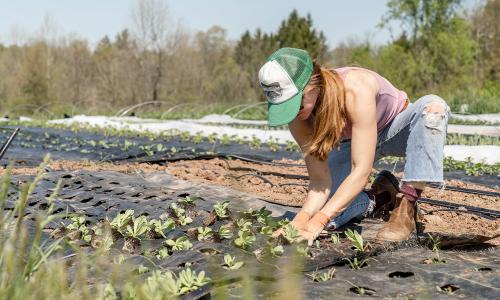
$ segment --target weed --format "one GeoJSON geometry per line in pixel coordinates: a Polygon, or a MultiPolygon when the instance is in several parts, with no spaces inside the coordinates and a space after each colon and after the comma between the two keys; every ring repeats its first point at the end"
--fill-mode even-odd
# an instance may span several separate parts
{"type": "Polygon", "coordinates": [[[323,272],[317,270],[311,273],[305,275],[308,277],[313,281],[318,282],[323,282],[331,280],[335,278],[335,269],[330,269],[330,270],[323,272]]]}

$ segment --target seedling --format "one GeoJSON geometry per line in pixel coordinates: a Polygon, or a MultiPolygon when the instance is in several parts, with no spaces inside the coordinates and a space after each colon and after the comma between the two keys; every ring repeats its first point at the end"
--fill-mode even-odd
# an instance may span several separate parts
{"type": "Polygon", "coordinates": [[[270,216],[271,216],[271,211],[268,210],[264,207],[262,207],[256,214],[256,218],[257,222],[265,225],[268,224],[270,216]]]}
{"type": "Polygon", "coordinates": [[[368,248],[368,245],[365,245],[364,242],[363,237],[356,231],[350,230],[352,229],[347,229],[346,233],[345,231],[346,236],[351,242],[356,251],[363,252],[368,248]]]}
{"type": "Polygon", "coordinates": [[[184,206],[188,206],[193,205],[197,198],[188,196],[184,197],[177,200],[178,203],[183,205],[184,206]]]}
{"type": "Polygon", "coordinates": [[[233,235],[231,229],[225,226],[221,226],[218,231],[218,235],[220,239],[228,239],[232,238],[233,235]]]}
{"type": "Polygon", "coordinates": [[[197,237],[199,241],[206,240],[213,236],[213,230],[209,227],[199,227],[197,228],[198,232],[198,237],[197,237]]]}
{"type": "Polygon", "coordinates": [[[164,145],[160,143],[159,142],[156,146],[156,151],[159,152],[165,151],[166,149],[164,145]]]}
{"type": "Polygon", "coordinates": [[[229,205],[229,201],[225,201],[221,203],[219,202],[213,205],[215,213],[219,219],[224,219],[229,217],[228,210],[229,205]]]}
{"type": "Polygon", "coordinates": [[[261,140],[255,136],[252,136],[252,138],[249,144],[250,148],[253,149],[260,149],[261,147],[261,140]]]}
{"type": "Polygon", "coordinates": [[[213,134],[209,134],[207,137],[208,142],[212,143],[213,145],[217,140],[217,134],[215,133],[211,133],[213,134]]]}
{"type": "Polygon", "coordinates": [[[271,236],[273,232],[273,228],[270,226],[263,226],[262,228],[261,226],[260,232],[261,234],[271,236]]]}
{"type": "Polygon", "coordinates": [[[134,214],[134,210],[127,210],[123,213],[118,214],[113,220],[112,220],[110,224],[112,228],[113,228],[119,232],[123,235],[124,231],[126,230],[126,226],[132,221],[132,218],[134,214]]]}
{"type": "Polygon", "coordinates": [[[75,239],[80,239],[86,242],[90,242],[92,237],[90,231],[85,224],[86,222],[85,217],[83,216],[72,216],[74,217],[70,217],[70,218],[73,222],[66,227],[69,230],[75,233],[77,235],[73,238],[75,239]]]}
{"type": "Polygon", "coordinates": [[[182,215],[178,217],[178,221],[181,226],[184,226],[192,223],[193,222],[192,218],[182,215]]]}
{"type": "Polygon", "coordinates": [[[137,218],[133,218],[133,226],[127,225],[127,235],[130,237],[140,240],[141,236],[146,233],[149,229],[148,222],[145,216],[141,216],[137,218]]]}
{"type": "Polygon", "coordinates": [[[299,236],[299,234],[298,230],[294,228],[291,224],[287,224],[284,229],[283,233],[283,237],[290,243],[292,243],[296,241],[299,236]]]}
{"type": "Polygon", "coordinates": [[[440,253],[440,242],[439,238],[435,238],[430,234],[428,234],[429,238],[432,243],[432,251],[434,252],[436,256],[427,258],[422,262],[425,264],[430,264],[447,263],[447,260],[443,258],[441,258],[440,253]]]}
{"type": "Polygon", "coordinates": [[[256,241],[256,238],[251,232],[247,231],[241,231],[241,229],[238,233],[238,237],[234,240],[234,244],[238,247],[243,249],[246,250],[256,241]]]}
{"type": "Polygon", "coordinates": [[[220,141],[220,144],[223,145],[227,145],[229,144],[231,140],[229,136],[227,134],[223,134],[219,141],[220,141]]]}
{"type": "Polygon", "coordinates": [[[290,151],[295,151],[299,150],[299,148],[298,144],[293,141],[287,141],[286,145],[285,150],[290,151]]]}
{"type": "Polygon", "coordinates": [[[156,255],[156,258],[159,259],[159,260],[164,259],[169,256],[168,249],[166,248],[161,248],[156,255]]]}
{"type": "Polygon", "coordinates": [[[355,256],[352,260],[348,258],[346,258],[352,270],[358,270],[366,266],[367,266],[367,260],[358,260],[357,256],[356,258],[355,256]]]}
{"type": "Polygon", "coordinates": [[[241,268],[244,264],[244,262],[240,261],[241,262],[237,262],[235,257],[234,257],[229,254],[225,254],[224,257],[224,265],[222,266],[224,269],[231,270],[236,270],[241,268]]]}
{"type": "Polygon", "coordinates": [[[198,144],[202,142],[203,142],[203,136],[201,131],[198,131],[192,139],[193,143],[198,144]]]}
{"type": "Polygon", "coordinates": [[[136,144],[127,140],[125,140],[122,148],[120,149],[125,152],[129,150],[129,148],[135,145],[136,144]]]}
{"type": "Polygon", "coordinates": [[[320,272],[322,271],[317,270],[312,273],[306,274],[310,279],[316,282],[323,282],[328,281],[334,279],[335,275],[335,269],[331,269],[325,272],[320,272]]]}
{"type": "Polygon", "coordinates": [[[186,142],[190,140],[191,136],[191,135],[188,131],[184,131],[182,132],[181,132],[180,136],[182,140],[186,142]]]}
{"type": "Polygon", "coordinates": [[[311,253],[309,247],[306,245],[297,245],[295,249],[298,254],[304,257],[310,257],[311,255],[311,253]]]}
{"type": "Polygon", "coordinates": [[[267,242],[267,250],[272,257],[279,257],[283,255],[284,251],[284,249],[282,245],[276,245],[271,242],[267,242]]]}
{"type": "Polygon", "coordinates": [[[209,279],[211,278],[205,277],[205,272],[201,271],[197,274],[189,268],[186,269],[181,271],[179,275],[179,280],[181,285],[180,294],[184,294],[193,291],[206,284],[211,280],[209,279]]]}
{"type": "Polygon", "coordinates": [[[338,233],[335,233],[331,234],[330,238],[333,244],[339,244],[340,242],[340,237],[338,233]]]}
{"type": "Polygon", "coordinates": [[[273,152],[277,152],[279,149],[279,144],[277,143],[277,139],[273,139],[272,137],[268,139],[267,144],[271,151],[273,152]]]}
{"type": "Polygon", "coordinates": [[[185,209],[182,208],[177,205],[177,203],[173,202],[175,203],[171,203],[170,207],[173,211],[176,217],[178,218],[185,215],[185,209]]]}
{"type": "Polygon", "coordinates": [[[175,227],[175,223],[172,219],[168,219],[164,222],[161,222],[161,220],[150,220],[149,222],[149,226],[152,231],[157,234],[163,236],[161,237],[166,238],[165,233],[167,231],[173,230],[175,227]]]}
{"type": "Polygon", "coordinates": [[[189,250],[192,248],[192,244],[188,239],[187,237],[183,236],[175,240],[170,239],[165,241],[165,244],[169,247],[174,251],[181,250],[189,250]]]}
{"type": "Polygon", "coordinates": [[[244,218],[240,218],[242,219],[238,219],[236,222],[237,227],[242,231],[250,231],[252,227],[252,222],[244,218]]]}

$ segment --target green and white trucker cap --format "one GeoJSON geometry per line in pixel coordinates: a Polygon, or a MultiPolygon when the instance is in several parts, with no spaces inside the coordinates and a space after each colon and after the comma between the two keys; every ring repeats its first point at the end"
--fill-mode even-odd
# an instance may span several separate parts
{"type": "Polygon", "coordinates": [[[305,50],[294,48],[281,48],[273,53],[259,71],[259,80],[268,100],[268,116],[269,126],[278,126],[290,123],[296,116],[300,109],[303,90],[308,83],[312,74],[313,66],[312,60],[309,54],[305,50]]]}

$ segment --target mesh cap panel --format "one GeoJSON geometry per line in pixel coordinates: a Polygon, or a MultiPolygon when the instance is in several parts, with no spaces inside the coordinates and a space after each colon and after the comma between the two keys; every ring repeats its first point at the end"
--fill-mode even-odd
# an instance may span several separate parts
{"type": "Polygon", "coordinates": [[[301,49],[293,48],[281,48],[272,54],[267,60],[276,60],[286,71],[296,86],[299,90],[303,90],[309,81],[312,73],[312,60],[307,51],[301,49]]]}

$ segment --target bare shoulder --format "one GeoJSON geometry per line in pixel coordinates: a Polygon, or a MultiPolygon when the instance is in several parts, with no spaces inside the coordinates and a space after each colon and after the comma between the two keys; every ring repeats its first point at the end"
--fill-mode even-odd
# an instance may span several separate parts
{"type": "Polygon", "coordinates": [[[375,112],[376,102],[376,96],[379,90],[378,82],[374,75],[368,71],[364,70],[352,70],[347,75],[344,81],[346,108],[348,115],[352,122],[362,119],[365,119],[367,114],[371,115],[371,111],[375,112]]]}
{"type": "Polygon", "coordinates": [[[378,81],[372,73],[366,70],[357,69],[349,72],[344,80],[344,86],[346,93],[346,95],[349,94],[355,95],[360,93],[367,94],[377,93],[379,89],[378,81]]]}

